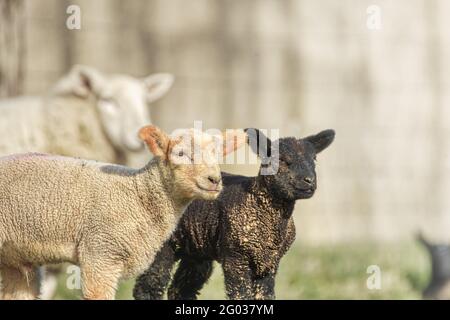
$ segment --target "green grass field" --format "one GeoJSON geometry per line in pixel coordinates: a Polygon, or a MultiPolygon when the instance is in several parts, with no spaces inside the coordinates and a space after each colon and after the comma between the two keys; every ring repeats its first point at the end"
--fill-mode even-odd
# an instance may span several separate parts
{"type": "MultiPolygon", "coordinates": [[[[429,275],[430,267],[427,255],[424,249],[418,244],[411,242],[411,243],[394,246],[390,244],[383,245],[365,244],[351,244],[328,247],[309,247],[298,245],[293,247],[282,261],[276,281],[276,293],[278,299],[421,299],[421,289],[426,285],[429,275]],[[369,290],[366,285],[367,278],[371,275],[366,273],[368,265],[378,265],[381,270],[381,290],[369,290]]],[[[216,264],[213,276],[202,291],[200,299],[221,299],[225,298],[222,272],[220,266],[216,264]]],[[[56,299],[80,299],[80,291],[66,289],[65,282],[65,275],[61,275],[56,299]]],[[[133,280],[129,280],[122,283],[116,299],[132,299],[133,280]]]]}

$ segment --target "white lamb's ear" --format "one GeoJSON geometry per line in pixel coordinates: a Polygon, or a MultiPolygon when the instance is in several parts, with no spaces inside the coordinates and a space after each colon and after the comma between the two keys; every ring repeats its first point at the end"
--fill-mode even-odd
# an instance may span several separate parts
{"type": "Polygon", "coordinates": [[[75,70],[75,76],[77,76],[80,82],[82,88],[86,91],[92,92],[96,94],[100,94],[104,87],[105,87],[106,81],[105,77],[96,69],[88,66],[77,65],[75,70]]]}
{"type": "Polygon", "coordinates": [[[66,76],[61,79],[54,87],[53,92],[57,94],[74,94],[78,96],[83,98],[87,97],[90,93],[99,94],[104,87],[106,81],[103,75],[99,71],[94,68],[82,65],[75,65],[66,76]]]}
{"type": "Polygon", "coordinates": [[[152,125],[147,125],[149,126],[142,127],[139,131],[138,135],[140,139],[146,143],[149,149],[153,154],[154,156],[164,158],[162,159],[167,159],[167,152],[169,147],[170,139],[161,129],[157,127],[152,125]]]}
{"type": "Polygon", "coordinates": [[[147,77],[143,80],[145,85],[147,89],[147,98],[148,104],[160,98],[167,93],[172,86],[174,81],[174,77],[172,74],[164,73],[156,73],[158,74],[153,74],[147,77]]]}

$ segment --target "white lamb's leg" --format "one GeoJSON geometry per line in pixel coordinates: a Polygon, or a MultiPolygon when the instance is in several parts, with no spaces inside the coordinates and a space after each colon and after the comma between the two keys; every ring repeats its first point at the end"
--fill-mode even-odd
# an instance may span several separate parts
{"type": "Polygon", "coordinates": [[[30,268],[24,268],[22,272],[18,269],[4,266],[1,266],[0,271],[2,282],[2,288],[1,292],[0,299],[5,300],[32,300],[37,298],[39,294],[39,283],[37,275],[37,271],[30,268]]]}
{"type": "Polygon", "coordinates": [[[95,258],[81,265],[82,286],[83,298],[87,300],[114,300],[119,280],[122,273],[122,269],[121,267],[106,260],[96,260],[95,258]]]}
{"type": "Polygon", "coordinates": [[[52,300],[55,295],[57,287],[58,281],[57,282],[57,277],[54,273],[46,272],[47,271],[45,267],[41,267],[40,269],[39,267],[39,276],[41,281],[40,299],[43,300],[52,300]]]}

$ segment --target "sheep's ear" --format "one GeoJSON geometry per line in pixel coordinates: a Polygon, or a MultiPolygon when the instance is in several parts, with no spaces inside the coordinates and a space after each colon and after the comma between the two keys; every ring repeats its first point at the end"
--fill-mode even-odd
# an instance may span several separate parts
{"type": "Polygon", "coordinates": [[[156,73],[158,74],[153,74],[144,79],[144,83],[147,89],[147,98],[148,104],[160,98],[165,95],[172,86],[174,81],[174,77],[172,74],[164,73],[156,73]]]}
{"type": "Polygon", "coordinates": [[[144,141],[147,145],[150,151],[157,157],[166,158],[167,152],[168,147],[170,139],[162,130],[155,126],[150,125],[144,127],[139,130],[139,138],[144,141]]]}
{"type": "Polygon", "coordinates": [[[315,135],[309,136],[303,139],[313,144],[314,147],[316,151],[316,153],[319,153],[325,149],[334,141],[335,135],[335,131],[330,129],[321,132],[315,135]]]}
{"type": "Polygon", "coordinates": [[[223,140],[223,155],[226,155],[238,149],[246,142],[247,138],[247,137],[246,133],[242,130],[227,130],[222,134],[223,140]]]}
{"type": "Polygon", "coordinates": [[[96,69],[91,67],[78,65],[80,66],[76,66],[80,80],[83,86],[88,90],[97,94],[99,94],[105,86],[106,80],[102,74],[96,69]]]}
{"type": "Polygon", "coordinates": [[[266,135],[259,130],[254,128],[246,128],[244,131],[246,132],[247,136],[248,137],[247,142],[250,146],[253,152],[259,156],[261,158],[267,158],[271,156],[271,148],[272,142],[268,137],[267,139],[266,135]]]}
{"type": "Polygon", "coordinates": [[[53,90],[54,94],[74,94],[80,97],[85,98],[91,93],[99,94],[104,87],[106,81],[103,75],[99,71],[94,68],[82,65],[75,65],[69,72],[66,76],[61,79],[55,86],[53,90]]]}

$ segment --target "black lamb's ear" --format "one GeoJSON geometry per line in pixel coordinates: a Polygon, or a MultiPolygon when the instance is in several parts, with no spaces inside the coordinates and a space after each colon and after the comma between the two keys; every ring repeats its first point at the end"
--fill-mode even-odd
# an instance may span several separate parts
{"type": "Polygon", "coordinates": [[[305,140],[313,144],[313,145],[315,149],[316,153],[319,153],[325,149],[334,141],[335,135],[335,131],[331,129],[329,129],[321,132],[315,135],[309,136],[303,139],[305,140]]]}
{"type": "Polygon", "coordinates": [[[248,138],[247,142],[250,146],[253,152],[259,156],[261,158],[267,158],[271,157],[271,144],[272,144],[271,140],[264,135],[260,130],[253,128],[247,128],[243,130],[247,133],[248,138]]]}

